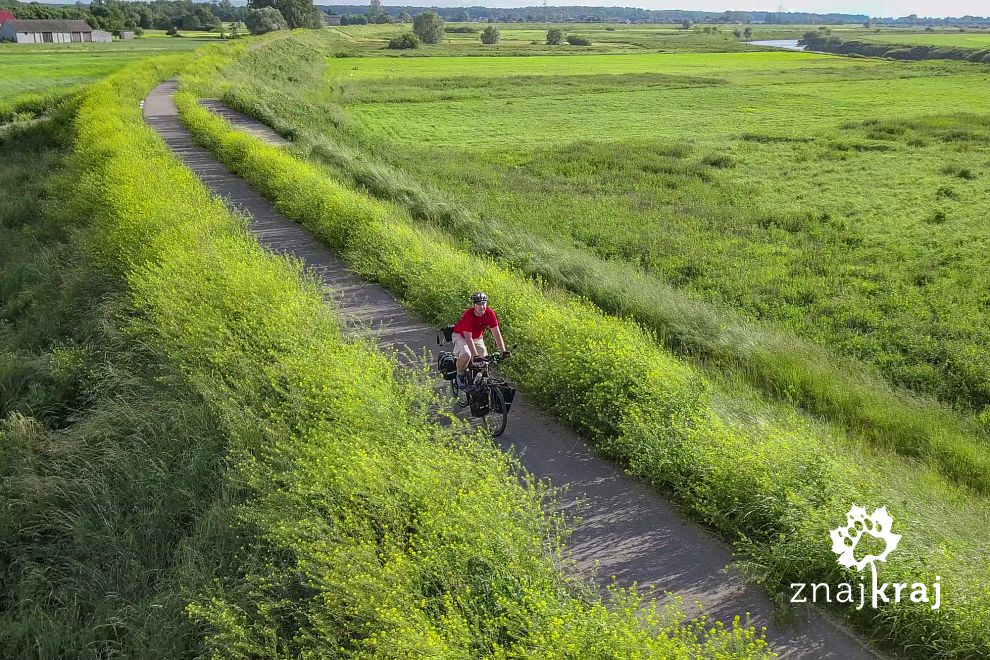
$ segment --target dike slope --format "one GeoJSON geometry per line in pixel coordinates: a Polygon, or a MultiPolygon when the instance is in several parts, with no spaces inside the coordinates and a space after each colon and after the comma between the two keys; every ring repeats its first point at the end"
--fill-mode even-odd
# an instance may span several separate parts
{"type": "MultiPolygon", "coordinates": [[[[748,583],[727,566],[733,561],[730,546],[685,516],[653,490],[598,455],[573,432],[525,402],[525,392],[518,393],[505,434],[496,440],[501,449],[517,451],[525,467],[535,476],[565,490],[559,501],[566,514],[580,517],[568,544],[576,570],[605,588],[614,579],[623,587],[634,583],[682,596],[688,614],[698,614],[692,603],[699,601],[702,613],[725,622],[749,612],[753,623],[767,628],[767,643],[784,658],[835,659],[850,660],[880,657],[837,623],[816,610],[798,627],[781,627],[772,622],[772,604],[763,589],[748,583]]],[[[382,348],[421,355],[436,350],[436,329],[415,318],[390,292],[349,272],[343,263],[299,225],[281,216],[274,208],[243,181],[196,144],[179,119],[172,97],[178,86],[173,80],[157,86],[143,103],[144,119],[159,133],[169,148],[196,174],[211,191],[250,216],[250,230],[267,250],[297,258],[332,292],[334,307],[353,332],[371,333],[382,348]]],[[[261,123],[208,100],[202,104],[236,126],[276,145],[286,141],[261,123]]]]}

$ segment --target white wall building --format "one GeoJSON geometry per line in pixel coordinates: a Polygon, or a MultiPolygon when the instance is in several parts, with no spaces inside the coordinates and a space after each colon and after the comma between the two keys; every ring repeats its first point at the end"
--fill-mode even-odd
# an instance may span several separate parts
{"type": "Polygon", "coordinates": [[[93,30],[84,20],[20,20],[14,19],[5,21],[0,26],[0,41],[11,41],[17,43],[67,43],[105,41],[112,41],[110,33],[93,30]]]}

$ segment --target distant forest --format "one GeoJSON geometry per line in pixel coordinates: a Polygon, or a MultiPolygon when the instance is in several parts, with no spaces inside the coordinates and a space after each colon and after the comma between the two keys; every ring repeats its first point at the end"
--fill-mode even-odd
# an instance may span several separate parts
{"type": "MultiPolygon", "coordinates": [[[[711,12],[683,10],[650,10],[631,7],[537,6],[516,8],[446,7],[386,6],[382,5],[380,22],[413,16],[424,11],[434,11],[446,20],[459,22],[474,21],[523,22],[599,22],[680,23],[687,20],[697,23],[721,23],[740,24],[751,23],[801,25],[869,24],[879,26],[933,26],[978,27],[990,26],[990,17],[966,16],[962,17],[932,18],[913,15],[896,18],[872,18],[864,14],[742,11],[711,12]]],[[[359,5],[317,5],[325,13],[346,16],[361,16],[371,14],[359,5]]]]}
{"type": "MultiPolygon", "coordinates": [[[[629,7],[536,6],[517,8],[381,6],[377,12],[368,5],[316,5],[322,12],[347,17],[345,23],[409,21],[417,14],[432,10],[448,21],[546,22],[598,22],[681,23],[686,20],[698,23],[828,25],[866,23],[876,26],[920,26],[989,27],[990,18],[970,16],[947,18],[930,18],[913,15],[897,18],[871,18],[863,14],[735,11],[715,12],[680,10],[651,10],[629,7]]],[[[9,9],[20,19],[83,19],[95,28],[115,32],[139,28],[199,30],[219,29],[220,22],[244,21],[249,11],[247,7],[232,4],[230,0],[200,3],[189,0],[152,0],[148,2],[128,2],[120,0],[94,0],[90,3],[58,4],[23,3],[16,0],[0,0],[0,10],[9,9]]],[[[273,0],[256,0],[255,5],[272,4],[273,0]]],[[[287,0],[294,4],[305,0],[287,0]]]]}
{"type": "MultiPolygon", "coordinates": [[[[447,21],[486,21],[490,19],[500,22],[620,22],[631,21],[639,23],[680,23],[685,20],[707,23],[768,23],[791,24],[823,24],[863,23],[870,19],[867,15],[853,14],[821,14],[790,12],[762,12],[740,11],[711,12],[682,10],[650,10],[631,7],[540,6],[513,8],[459,7],[442,7],[384,6],[380,10],[395,19],[401,15],[412,16],[425,11],[434,11],[447,21]]],[[[349,15],[365,13],[360,5],[317,5],[320,9],[330,14],[349,15]]]]}
{"type": "Polygon", "coordinates": [[[116,33],[122,30],[151,29],[216,30],[222,22],[244,21],[249,11],[247,7],[233,6],[229,0],[210,3],[194,3],[187,0],[153,0],[149,2],[124,2],[117,0],[95,0],[88,4],[77,3],[72,5],[56,4],[24,3],[8,0],[0,0],[0,10],[9,10],[19,19],[38,19],[85,20],[91,27],[116,33]]]}

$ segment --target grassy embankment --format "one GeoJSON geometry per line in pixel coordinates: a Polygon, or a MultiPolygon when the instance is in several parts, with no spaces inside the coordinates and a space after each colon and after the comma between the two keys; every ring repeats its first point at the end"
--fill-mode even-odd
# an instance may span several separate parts
{"type": "MultiPolygon", "coordinates": [[[[428,420],[432,391],[416,374],[396,377],[395,363],[363,343],[344,343],[319,287],[301,275],[298,264],[263,252],[236,218],[175,160],[143,120],[138,103],[154,84],[178,72],[184,58],[134,64],[86,92],[76,116],[70,164],[50,190],[58,214],[38,220],[25,214],[39,195],[18,186],[27,197],[16,214],[4,215],[3,232],[24,251],[16,269],[4,272],[3,313],[14,329],[4,330],[2,463],[5,477],[3,620],[5,656],[72,656],[87,652],[135,657],[268,657],[307,654],[355,656],[446,656],[767,657],[766,648],[751,629],[686,621],[674,605],[657,611],[633,593],[617,590],[609,607],[558,571],[561,521],[543,512],[546,492],[520,483],[518,466],[480,437],[442,429],[428,420]],[[39,335],[42,328],[60,328],[68,337],[39,335]]],[[[43,140],[36,144],[12,143],[11,182],[41,176],[27,164],[40,157],[53,165],[64,154],[43,140]]]]}
{"type": "MultiPolygon", "coordinates": [[[[891,42],[891,35],[886,39],[879,40],[870,38],[863,40],[851,39],[816,31],[805,34],[799,42],[814,51],[887,58],[899,60],[961,60],[977,63],[990,64],[990,39],[985,35],[980,35],[984,38],[964,41],[960,39],[926,37],[914,35],[904,35],[905,39],[910,36],[906,43],[891,42]],[[976,47],[966,47],[964,44],[976,44],[976,47]]],[[[937,35],[944,38],[949,35],[937,35]]]]}
{"type": "MultiPolygon", "coordinates": [[[[905,604],[876,611],[843,612],[881,642],[923,657],[973,657],[988,652],[986,543],[973,521],[990,517],[986,501],[942,476],[936,468],[856,440],[834,427],[811,422],[783,406],[768,403],[737,383],[712,382],[694,367],[659,348],[637,324],[607,317],[591,306],[470,253],[444,233],[412,222],[400,207],[371,200],[334,179],[328,172],[231,128],[196,105],[194,96],[187,92],[179,96],[180,111],[198,139],[273,202],[284,213],[302,223],[362,272],[386,284],[425,317],[440,324],[457,312],[466,293],[484,287],[496,302],[506,330],[527,360],[517,361],[513,372],[532,397],[597,443],[601,450],[660,487],[671,490],[687,508],[737,543],[767,585],[775,590],[792,581],[842,581],[850,577],[839,571],[829,547],[828,530],[842,522],[850,503],[886,503],[904,535],[896,556],[883,569],[882,579],[932,580],[937,573],[953,596],[941,611],[905,604]]],[[[193,89],[209,89],[205,75],[184,82],[193,89]]],[[[257,55],[259,66],[283,66],[284,60],[257,55]]],[[[279,96],[270,94],[256,104],[279,103],[279,96]]]]}
{"type": "MultiPolygon", "coordinates": [[[[151,333],[135,333],[122,279],[105,270],[93,253],[95,234],[87,214],[74,202],[77,178],[97,176],[70,165],[73,136],[70,128],[77,102],[52,96],[45,107],[37,98],[17,112],[49,115],[41,120],[15,122],[0,129],[0,325],[0,499],[5,503],[0,518],[0,651],[5,658],[136,657],[188,657],[201,648],[198,632],[185,613],[187,599],[182,589],[194,586],[210,569],[198,564],[207,551],[210,523],[203,522],[218,493],[225,443],[214,419],[178,368],[160,356],[151,333]]],[[[214,527],[227,527],[221,515],[214,527]]]]}
{"type": "MultiPolygon", "coordinates": [[[[981,357],[971,348],[985,333],[973,327],[965,346],[954,335],[970,316],[941,299],[950,287],[954,297],[980,297],[949,278],[934,289],[914,286],[915,273],[951,235],[942,233],[930,247],[912,229],[902,246],[884,233],[891,227],[885,218],[868,234],[852,220],[862,211],[808,211],[792,200],[814,198],[807,182],[760,182],[760,168],[800,168],[801,175],[821,182],[823,167],[842,204],[859,203],[846,160],[861,161],[868,149],[892,148],[875,141],[897,126],[848,125],[840,138],[789,138],[750,133],[730,146],[676,142],[617,143],[580,141],[558,149],[527,145],[521,153],[494,147],[489,132],[473,131],[470,148],[443,133],[444,124],[414,127],[423,144],[412,145],[412,133],[398,121],[408,109],[428,105],[427,117],[468,116],[482,104],[506,104],[510,117],[540,124],[542,133],[580,133],[578,126],[545,126],[543,111],[511,109],[548,94],[554,107],[600,108],[599,97],[616,97],[602,112],[622,116],[639,95],[677,96],[692,109],[706,96],[733,97],[742,83],[786,79],[795,87],[821,76],[844,75],[852,86],[875,77],[898,84],[925,84],[942,69],[928,65],[886,71],[884,64],[782,53],[712,56],[593,56],[582,59],[584,75],[565,75],[569,60],[558,58],[499,59],[334,60],[332,66],[345,81],[324,88],[317,40],[309,39],[306,47],[284,40],[224,71],[224,83],[210,91],[295,138],[297,151],[378,196],[404,205],[414,218],[445,229],[469,248],[588,298],[605,311],[631,317],[653,330],[668,348],[829,419],[882,446],[932,462],[950,476],[984,493],[989,488],[984,428],[973,419],[888,385],[874,369],[850,359],[848,353],[870,359],[936,393],[981,386],[981,357]],[[384,145],[364,134],[371,122],[331,104],[396,114],[374,130],[400,143],[384,145]],[[918,344],[933,328],[922,312],[927,304],[938,304],[946,345],[918,344]],[[787,332],[794,328],[812,333],[812,339],[852,347],[844,357],[787,332]],[[887,273],[864,268],[877,258],[877,238],[898,257],[886,257],[887,273]],[[937,380],[965,358],[971,367],[946,384],[937,380]],[[947,365],[929,364],[932,349],[959,356],[947,365]],[[730,179],[740,159],[756,171],[740,182],[730,179]],[[756,323],[744,313],[754,309],[783,323],[756,323]],[[438,158],[432,153],[455,148],[460,158],[438,158]],[[737,300],[741,310],[727,309],[726,300],[737,300]],[[660,65],[671,74],[648,73],[660,65]],[[413,168],[413,153],[426,159],[413,168]],[[295,82],[283,84],[286,70],[295,82]]],[[[980,185],[951,189],[960,209],[981,206],[980,185]]],[[[515,144],[535,138],[513,126],[515,144]]],[[[822,126],[839,118],[833,114],[817,119],[822,126]]],[[[973,277],[963,262],[955,275],[973,277]]],[[[970,263],[980,250],[965,248],[970,263]]],[[[908,175],[897,180],[907,192],[908,175]]],[[[655,132],[657,125],[632,122],[655,132]]]]}

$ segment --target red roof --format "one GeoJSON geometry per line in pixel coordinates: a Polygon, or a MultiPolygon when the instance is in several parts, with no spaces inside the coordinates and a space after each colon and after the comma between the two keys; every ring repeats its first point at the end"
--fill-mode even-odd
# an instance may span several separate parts
{"type": "Polygon", "coordinates": [[[15,17],[13,13],[9,11],[0,11],[0,24],[3,24],[5,21],[14,19],[15,17]]]}

